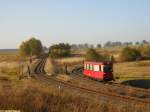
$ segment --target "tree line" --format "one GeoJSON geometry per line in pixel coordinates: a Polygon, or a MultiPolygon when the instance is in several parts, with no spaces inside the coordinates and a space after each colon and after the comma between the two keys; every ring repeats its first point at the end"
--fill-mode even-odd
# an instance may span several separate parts
{"type": "MultiPolygon", "coordinates": [[[[87,44],[79,44],[78,47],[74,45],[71,45],[67,43],[58,43],[60,44],[55,44],[50,46],[48,49],[49,56],[53,58],[58,58],[71,56],[71,51],[72,49],[81,48],[87,48],[86,54],[85,55],[85,59],[88,60],[102,61],[103,60],[114,60],[113,57],[114,56],[105,55],[105,56],[98,53],[97,52],[95,48],[94,50],[94,46],[87,44]]],[[[149,58],[150,58],[150,46],[148,42],[146,41],[142,41],[142,43],[137,47],[131,47],[127,46],[123,48],[120,54],[120,60],[125,61],[132,61],[140,59],[149,58]]],[[[43,53],[47,48],[42,45],[41,41],[33,37],[28,40],[24,41],[20,46],[20,47],[19,51],[22,56],[33,56],[33,55],[37,56],[43,53]]],[[[107,46],[122,45],[120,42],[107,42],[106,44],[107,46]]],[[[97,48],[101,48],[102,47],[101,44],[97,44],[97,48]]],[[[124,45],[129,45],[132,43],[124,43],[124,45]]]]}
{"type": "Polygon", "coordinates": [[[50,56],[50,57],[57,58],[70,56],[71,52],[71,46],[68,44],[62,43],[51,45],[48,49],[42,45],[41,41],[33,37],[34,38],[31,38],[27,40],[22,42],[19,48],[19,52],[21,56],[38,56],[45,52],[47,49],[48,51],[48,52],[50,56]]]}
{"type": "Polygon", "coordinates": [[[95,48],[104,48],[115,47],[126,46],[137,45],[141,45],[150,44],[150,42],[145,40],[141,40],[143,41],[131,42],[125,42],[115,41],[117,42],[108,41],[102,45],[103,44],[99,44],[101,43],[94,45],[96,44],[90,44],[86,43],[80,44],[71,44],[71,48],[74,49],[80,49],[95,48]]]}

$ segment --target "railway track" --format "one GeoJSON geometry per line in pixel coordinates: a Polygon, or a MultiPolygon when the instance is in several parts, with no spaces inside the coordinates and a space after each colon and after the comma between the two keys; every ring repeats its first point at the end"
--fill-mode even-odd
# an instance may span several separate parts
{"type": "Polygon", "coordinates": [[[36,65],[35,69],[34,67],[34,72],[36,75],[36,79],[42,81],[42,82],[46,82],[49,83],[51,81],[61,85],[61,86],[77,90],[88,93],[89,94],[93,94],[101,96],[99,97],[104,97],[112,100],[113,98],[113,100],[122,101],[126,102],[131,103],[131,102],[137,104],[143,104],[148,106],[149,108],[150,104],[150,101],[138,98],[127,96],[116,94],[111,93],[107,92],[99,91],[100,90],[95,90],[79,86],[68,82],[57,79],[54,77],[46,75],[44,69],[45,64],[46,60],[46,58],[42,58],[44,59],[40,59],[36,65]]]}
{"type": "MultiPolygon", "coordinates": [[[[137,94],[137,98],[138,97],[144,98],[144,96],[148,98],[150,98],[150,90],[143,89],[141,88],[137,88],[126,85],[121,84],[113,82],[106,82],[108,83],[103,82],[95,81],[91,79],[90,79],[82,74],[82,67],[80,67],[73,69],[71,72],[71,73],[73,77],[73,78],[80,79],[80,78],[89,81],[90,80],[94,82],[99,82],[97,83],[101,85],[99,86],[103,86],[108,89],[115,90],[122,90],[125,92],[123,93],[120,92],[120,94],[131,94],[131,92],[143,94],[142,96],[138,96],[137,94]]],[[[136,97],[135,95],[134,97],[136,97]]]]}

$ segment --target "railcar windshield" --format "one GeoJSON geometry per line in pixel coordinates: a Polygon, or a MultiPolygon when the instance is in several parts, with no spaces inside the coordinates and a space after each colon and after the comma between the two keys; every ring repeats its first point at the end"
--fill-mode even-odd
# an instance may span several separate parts
{"type": "Polygon", "coordinates": [[[105,65],[103,69],[105,73],[106,72],[113,72],[113,67],[109,65],[105,65]]]}

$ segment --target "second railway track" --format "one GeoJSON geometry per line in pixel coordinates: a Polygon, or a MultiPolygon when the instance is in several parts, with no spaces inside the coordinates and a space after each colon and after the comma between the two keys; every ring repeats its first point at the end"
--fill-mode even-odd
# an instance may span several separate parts
{"type": "Polygon", "coordinates": [[[105,87],[114,88],[114,87],[120,89],[124,89],[126,91],[131,91],[131,90],[135,92],[139,92],[144,93],[148,95],[149,95],[150,98],[150,90],[148,89],[138,88],[127,85],[120,84],[118,83],[112,82],[108,83],[110,82],[105,83],[105,82],[94,81],[93,79],[89,79],[89,78],[83,75],[81,71],[82,71],[82,67],[79,67],[74,69],[71,71],[71,74],[73,74],[73,77],[77,79],[82,78],[84,78],[84,80],[90,80],[95,82],[99,82],[97,83],[104,85],[105,87]]]}

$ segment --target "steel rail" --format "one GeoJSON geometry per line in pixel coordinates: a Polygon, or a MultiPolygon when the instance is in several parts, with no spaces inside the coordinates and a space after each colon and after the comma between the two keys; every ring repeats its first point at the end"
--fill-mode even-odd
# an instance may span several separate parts
{"type": "Polygon", "coordinates": [[[136,103],[141,103],[147,105],[149,105],[150,107],[150,101],[145,100],[133,97],[121,95],[111,93],[107,92],[100,91],[86,88],[84,87],[78,86],[74,84],[72,84],[68,82],[57,79],[47,75],[46,76],[44,72],[44,68],[46,60],[47,59],[41,59],[37,65],[35,69],[35,74],[39,74],[35,76],[37,77],[36,78],[39,80],[48,81],[46,82],[53,81],[54,81],[64,86],[68,86],[67,87],[75,89],[84,91],[88,93],[91,93],[99,95],[103,97],[105,96],[106,97],[110,98],[119,99],[126,102],[128,101],[128,102],[130,101],[136,103]]]}

